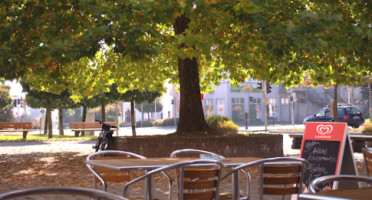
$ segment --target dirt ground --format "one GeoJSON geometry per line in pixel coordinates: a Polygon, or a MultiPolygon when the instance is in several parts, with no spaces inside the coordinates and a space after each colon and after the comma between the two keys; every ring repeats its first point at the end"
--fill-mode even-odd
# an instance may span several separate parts
{"type": "MultiPolygon", "coordinates": [[[[29,142],[0,142],[0,193],[21,188],[40,186],[60,186],[77,187],[94,188],[93,179],[93,174],[89,171],[84,162],[87,156],[94,151],[91,148],[95,141],[85,141],[79,142],[73,141],[37,142],[27,141],[29,142]]],[[[167,188],[168,186],[165,177],[154,178],[154,196],[160,199],[167,199],[168,195],[167,188]]],[[[123,184],[109,184],[109,192],[114,193],[121,196],[123,184]]],[[[365,174],[364,167],[360,157],[357,158],[357,165],[359,174],[365,174]]],[[[137,185],[133,190],[133,195],[137,196],[143,194],[142,185],[137,185]]],[[[231,188],[228,181],[224,190],[231,188]]],[[[253,179],[253,189],[255,184],[256,179],[253,179]]],[[[280,198],[269,197],[268,199],[278,199],[280,198]]],[[[254,195],[251,199],[256,199],[254,195]]],[[[133,172],[137,174],[142,172],[133,172]]]]}

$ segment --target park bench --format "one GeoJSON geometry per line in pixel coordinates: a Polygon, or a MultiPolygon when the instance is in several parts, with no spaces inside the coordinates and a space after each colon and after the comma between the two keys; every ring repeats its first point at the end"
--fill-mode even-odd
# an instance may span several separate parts
{"type": "MultiPolygon", "coordinates": [[[[83,136],[84,135],[84,131],[101,131],[103,125],[97,122],[70,122],[70,127],[71,131],[75,132],[75,136],[78,137],[80,133],[81,131],[83,136]]],[[[114,122],[104,122],[104,123],[112,126],[116,126],[116,123],[114,122]]],[[[118,129],[117,128],[113,128],[110,130],[114,130],[118,131],[118,129]]]]}
{"type": "Polygon", "coordinates": [[[26,139],[27,135],[29,131],[34,131],[34,129],[32,129],[32,122],[0,122],[0,132],[23,132],[23,139],[26,139]]]}
{"type": "MultiPolygon", "coordinates": [[[[362,152],[362,147],[363,149],[366,145],[365,142],[368,141],[372,141],[372,135],[363,135],[359,133],[351,133],[349,134],[352,145],[354,152],[362,152]]],[[[302,141],[303,133],[290,133],[288,137],[293,138],[292,143],[292,148],[295,149],[300,149],[302,141]]]]}

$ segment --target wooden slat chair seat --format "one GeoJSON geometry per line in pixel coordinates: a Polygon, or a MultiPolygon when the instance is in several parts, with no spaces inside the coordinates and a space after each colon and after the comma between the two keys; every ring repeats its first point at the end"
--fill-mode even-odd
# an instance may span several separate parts
{"type": "MultiPolygon", "coordinates": [[[[86,164],[88,168],[94,175],[94,181],[95,189],[97,189],[97,183],[101,183],[103,185],[104,191],[107,191],[107,183],[125,183],[131,180],[132,178],[131,172],[130,170],[122,171],[117,170],[103,167],[95,166],[89,165],[91,164],[86,164]]],[[[127,159],[131,158],[146,159],[146,157],[130,152],[114,150],[105,150],[107,151],[102,151],[94,153],[90,155],[85,159],[87,160],[104,159],[127,159]]]]}
{"type": "MultiPolygon", "coordinates": [[[[306,170],[309,164],[306,160],[302,158],[286,157],[277,157],[273,158],[268,158],[246,163],[236,167],[231,171],[225,174],[220,180],[223,180],[242,169],[247,169],[253,167],[258,166],[259,170],[259,198],[262,200],[264,195],[281,195],[283,199],[285,195],[290,195],[295,194],[298,196],[302,191],[303,178],[305,170],[306,170]]],[[[243,197],[245,200],[250,198],[250,193],[243,197]]]]}
{"type": "Polygon", "coordinates": [[[219,170],[218,168],[204,168],[200,167],[196,168],[191,168],[189,167],[184,169],[184,176],[183,189],[184,187],[183,199],[214,199],[215,193],[215,189],[213,189],[217,187],[217,181],[216,177],[218,176],[219,170]]]}
{"type": "MultiPolygon", "coordinates": [[[[178,200],[196,200],[200,199],[207,200],[218,199],[219,187],[219,183],[221,171],[223,164],[218,161],[212,160],[204,160],[198,159],[196,160],[191,160],[177,163],[158,168],[148,172],[144,175],[133,180],[128,182],[124,187],[124,192],[123,196],[130,199],[128,192],[129,187],[134,184],[147,178],[159,173],[169,173],[176,169],[178,178],[177,190],[178,200]]],[[[172,194],[171,187],[169,193],[172,194]]],[[[171,196],[168,198],[171,199],[171,196]]]]}
{"type": "Polygon", "coordinates": [[[367,176],[371,176],[372,174],[372,151],[371,151],[366,148],[364,148],[362,149],[364,160],[367,176]]]}
{"type": "MultiPolygon", "coordinates": [[[[108,182],[113,182],[118,183],[127,181],[131,180],[130,171],[126,171],[124,172],[113,169],[106,168],[102,167],[94,167],[94,170],[102,176],[100,177],[104,177],[105,181],[108,182]]],[[[100,180],[99,178],[95,176],[95,182],[100,182],[100,180]]]]}
{"type": "MultiPolygon", "coordinates": [[[[204,154],[212,156],[217,157],[220,159],[225,159],[225,157],[221,155],[208,151],[197,149],[178,149],[180,150],[176,150],[171,153],[170,157],[187,157],[185,156],[191,157],[189,156],[196,157],[200,158],[202,154],[204,154]]],[[[242,169],[241,171],[243,172],[246,177],[247,181],[247,185],[246,190],[248,192],[250,185],[251,177],[249,173],[246,170],[242,169]]],[[[226,192],[224,193],[220,193],[219,195],[219,199],[223,200],[224,199],[230,199],[232,198],[232,194],[230,192],[226,192]]],[[[243,197],[243,193],[239,196],[243,197]]]]}
{"type": "Polygon", "coordinates": [[[288,195],[295,194],[299,193],[300,175],[302,169],[302,165],[272,165],[274,166],[267,165],[263,165],[263,172],[264,175],[263,180],[263,194],[270,195],[288,195]]]}

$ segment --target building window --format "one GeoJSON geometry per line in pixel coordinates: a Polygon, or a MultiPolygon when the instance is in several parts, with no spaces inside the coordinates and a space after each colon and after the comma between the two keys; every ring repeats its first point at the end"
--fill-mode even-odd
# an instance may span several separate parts
{"type": "Polygon", "coordinates": [[[260,104],[261,102],[261,98],[248,97],[250,98],[250,104],[260,104]]]}
{"type": "Polygon", "coordinates": [[[231,98],[231,103],[234,104],[244,104],[244,98],[231,98]]]}
{"type": "Polygon", "coordinates": [[[297,99],[297,103],[306,103],[306,99],[297,99]]]}
{"type": "Polygon", "coordinates": [[[270,98],[269,100],[268,98],[268,103],[271,104],[276,105],[277,101],[278,100],[274,98],[270,98]]]}
{"type": "Polygon", "coordinates": [[[220,104],[225,104],[225,99],[221,98],[216,100],[218,101],[216,102],[218,106],[220,104]]]}
{"type": "Polygon", "coordinates": [[[220,99],[216,99],[217,113],[219,115],[226,115],[225,104],[225,99],[223,98],[218,98],[220,99]]]}
{"type": "Polygon", "coordinates": [[[205,99],[205,113],[207,116],[212,115],[214,114],[213,107],[213,99],[205,99]]]}
{"type": "Polygon", "coordinates": [[[289,104],[289,98],[282,98],[281,100],[281,104],[289,104]]]}

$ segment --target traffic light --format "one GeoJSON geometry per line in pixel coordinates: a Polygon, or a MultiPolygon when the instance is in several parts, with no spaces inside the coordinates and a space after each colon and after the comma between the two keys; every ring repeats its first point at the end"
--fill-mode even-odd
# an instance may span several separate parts
{"type": "Polygon", "coordinates": [[[262,90],[262,82],[258,82],[257,88],[262,90]]]}
{"type": "Polygon", "coordinates": [[[171,100],[171,104],[174,104],[174,100],[171,100]]]}
{"type": "Polygon", "coordinates": [[[17,99],[16,99],[14,100],[13,101],[13,107],[17,107],[17,99]]]}
{"type": "Polygon", "coordinates": [[[269,82],[266,82],[266,91],[268,95],[270,93],[272,88],[269,82]]]}

